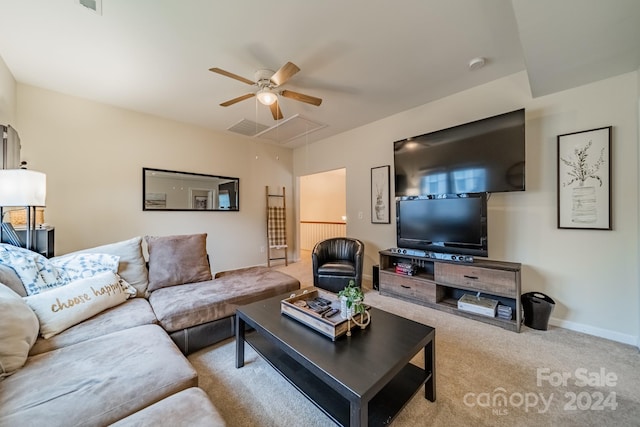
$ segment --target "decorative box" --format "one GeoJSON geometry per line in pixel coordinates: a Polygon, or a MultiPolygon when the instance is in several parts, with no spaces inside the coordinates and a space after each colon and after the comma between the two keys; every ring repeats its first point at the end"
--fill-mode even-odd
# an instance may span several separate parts
{"type": "MultiPolygon", "coordinates": [[[[331,317],[325,317],[317,313],[307,306],[296,305],[296,301],[313,301],[315,298],[320,297],[329,301],[332,309],[340,310],[340,302],[334,294],[324,292],[316,288],[308,288],[303,290],[297,291],[288,298],[281,301],[281,313],[305,325],[330,338],[334,341],[339,337],[347,333],[347,331],[358,326],[352,321],[348,321],[341,316],[340,312],[331,317]]],[[[361,314],[354,316],[360,322],[361,314]]]]}

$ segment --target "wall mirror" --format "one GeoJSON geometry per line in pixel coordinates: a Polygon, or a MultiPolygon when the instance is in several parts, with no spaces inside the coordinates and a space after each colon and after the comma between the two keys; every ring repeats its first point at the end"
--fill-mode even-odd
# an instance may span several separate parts
{"type": "Polygon", "coordinates": [[[153,211],[239,211],[239,178],[183,172],[158,169],[143,168],[143,211],[153,211]]]}

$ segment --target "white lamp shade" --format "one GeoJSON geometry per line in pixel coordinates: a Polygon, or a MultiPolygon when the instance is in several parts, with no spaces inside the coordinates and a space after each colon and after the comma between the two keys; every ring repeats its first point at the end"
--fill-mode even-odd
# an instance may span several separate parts
{"type": "Polygon", "coordinates": [[[45,206],[46,192],[46,174],[30,170],[20,169],[7,169],[5,170],[0,170],[0,206],[7,207],[45,206]]]}

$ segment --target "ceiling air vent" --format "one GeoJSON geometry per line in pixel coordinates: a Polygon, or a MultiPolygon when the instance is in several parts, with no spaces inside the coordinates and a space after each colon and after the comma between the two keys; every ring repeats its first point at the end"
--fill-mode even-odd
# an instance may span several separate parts
{"type": "Polygon", "coordinates": [[[268,139],[280,143],[286,143],[323,128],[327,126],[327,125],[315,122],[297,114],[279,122],[277,124],[255,135],[258,138],[268,139]]]}
{"type": "Polygon", "coordinates": [[[78,3],[88,9],[100,15],[102,15],[102,0],[78,0],[78,3]]]}
{"type": "Polygon", "coordinates": [[[227,129],[227,130],[247,136],[254,136],[259,133],[267,129],[268,126],[246,119],[242,119],[242,120],[227,129]]]}

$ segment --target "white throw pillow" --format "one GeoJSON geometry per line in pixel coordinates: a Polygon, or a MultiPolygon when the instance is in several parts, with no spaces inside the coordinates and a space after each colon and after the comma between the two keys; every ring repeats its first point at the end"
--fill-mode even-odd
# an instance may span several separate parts
{"type": "Polygon", "coordinates": [[[51,337],[107,309],[125,302],[128,298],[136,295],[136,290],[116,274],[112,272],[104,272],[89,278],[82,279],[54,289],[34,295],[23,298],[34,311],[40,323],[40,333],[46,339],[51,337]]]}
{"type": "Polygon", "coordinates": [[[96,274],[104,272],[110,272],[117,273],[119,265],[119,256],[107,254],[72,254],[49,259],[35,252],[10,245],[0,244],[0,262],[13,269],[20,278],[26,291],[27,295],[34,295],[47,290],[62,286],[79,279],[91,277],[96,274]]]}
{"type": "Polygon", "coordinates": [[[67,283],[86,278],[90,278],[100,273],[109,272],[117,273],[119,265],[119,257],[114,255],[95,253],[87,253],[85,254],[71,254],[50,259],[51,264],[61,271],[67,283]]]}
{"type": "Polygon", "coordinates": [[[144,296],[146,292],[148,284],[148,273],[141,245],[142,238],[139,236],[130,239],[87,249],[75,251],[71,254],[95,253],[115,255],[119,257],[119,266],[117,274],[138,290],[138,296],[144,296]]]}
{"type": "Polygon", "coordinates": [[[19,295],[4,285],[0,283],[0,379],[12,373],[24,365],[28,356],[29,351],[37,339],[39,326],[38,320],[32,310],[23,300],[19,295]]]}
{"type": "Polygon", "coordinates": [[[0,262],[13,269],[20,278],[28,296],[44,290],[62,285],[64,281],[60,271],[44,256],[35,252],[22,248],[6,244],[0,244],[0,262]]]}

